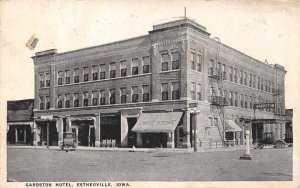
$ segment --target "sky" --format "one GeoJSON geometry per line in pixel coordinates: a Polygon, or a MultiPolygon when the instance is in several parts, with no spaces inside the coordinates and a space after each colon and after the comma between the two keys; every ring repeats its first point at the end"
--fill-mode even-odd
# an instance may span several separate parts
{"type": "Polygon", "coordinates": [[[38,1],[31,1],[27,0],[19,1],[0,1],[1,30],[0,35],[0,96],[2,104],[7,100],[14,100],[34,98],[34,66],[31,58],[36,52],[54,48],[62,52],[108,43],[147,34],[154,24],[162,23],[174,18],[184,16],[184,6],[187,11],[187,17],[206,27],[211,36],[220,38],[223,43],[261,61],[268,60],[269,64],[281,64],[287,69],[286,80],[286,108],[294,108],[299,97],[299,87],[300,70],[299,66],[300,36],[300,16],[298,12],[300,4],[293,1],[234,1],[174,1],[170,0],[158,1],[106,1],[84,0],[48,1],[44,0],[38,1]],[[34,51],[26,48],[25,44],[34,33],[40,39],[34,51]]]}

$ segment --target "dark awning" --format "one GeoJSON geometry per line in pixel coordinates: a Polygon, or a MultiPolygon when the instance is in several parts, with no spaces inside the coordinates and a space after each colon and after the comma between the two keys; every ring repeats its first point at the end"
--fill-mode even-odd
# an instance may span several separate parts
{"type": "Polygon", "coordinates": [[[170,112],[168,113],[143,113],[139,118],[137,122],[133,128],[132,131],[142,133],[166,133],[171,132],[175,130],[181,118],[182,114],[182,112],[170,112]]]}

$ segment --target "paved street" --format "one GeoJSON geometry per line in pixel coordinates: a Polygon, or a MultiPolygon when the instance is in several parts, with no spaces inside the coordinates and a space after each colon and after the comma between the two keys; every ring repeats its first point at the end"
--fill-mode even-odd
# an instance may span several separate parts
{"type": "Polygon", "coordinates": [[[248,161],[239,160],[239,157],[245,152],[241,151],[226,151],[204,152],[163,152],[159,151],[139,152],[111,151],[83,151],[65,152],[57,150],[35,149],[21,149],[9,148],[7,157],[8,161],[8,179],[13,179],[17,181],[120,181],[124,180],[131,181],[216,181],[229,180],[234,181],[243,180],[256,181],[292,180],[292,148],[278,149],[273,149],[251,150],[252,160],[248,161]]]}

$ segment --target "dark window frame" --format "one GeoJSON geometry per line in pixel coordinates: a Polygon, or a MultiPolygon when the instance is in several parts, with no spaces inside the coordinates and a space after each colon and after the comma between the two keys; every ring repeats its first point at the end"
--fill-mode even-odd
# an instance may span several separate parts
{"type": "Polygon", "coordinates": [[[138,66],[134,66],[133,68],[132,66],[132,75],[138,75],[138,66]]]}
{"type": "Polygon", "coordinates": [[[96,99],[95,96],[92,100],[92,104],[93,106],[97,106],[98,104],[98,96],[96,99]]]}
{"type": "Polygon", "coordinates": [[[100,80],[105,79],[106,79],[106,75],[104,74],[107,72],[103,71],[101,72],[100,73],[100,80]]]}
{"type": "Polygon", "coordinates": [[[93,74],[93,80],[98,80],[98,73],[96,72],[94,73],[93,74]]]}
{"type": "Polygon", "coordinates": [[[168,66],[168,62],[162,62],[162,68],[161,66],[162,70],[163,71],[168,71],[169,70],[168,66]]]}
{"type": "Polygon", "coordinates": [[[116,70],[110,70],[110,78],[116,78],[116,70]]]}
{"type": "Polygon", "coordinates": [[[79,107],[79,99],[75,99],[74,102],[73,106],[75,107],[79,107]]]}
{"type": "Polygon", "coordinates": [[[140,102],[139,101],[139,95],[137,94],[132,94],[132,103],[140,102]]]}
{"type": "Polygon", "coordinates": [[[150,93],[143,93],[143,102],[149,102],[150,100],[150,93]]]}
{"type": "Polygon", "coordinates": [[[121,68],[121,77],[123,77],[127,76],[127,68],[123,68],[122,70],[121,68]]]}
{"type": "Polygon", "coordinates": [[[58,85],[63,85],[62,80],[62,78],[58,78],[58,85]]]}
{"type": "Polygon", "coordinates": [[[83,98],[83,106],[89,106],[89,101],[86,97],[84,100],[83,98]]]}
{"type": "Polygon", "coordinates": [[[150,65],[143,65],[143,72],[144,74],[149,73],[150,73],[150,65]]]}
{"type": "Polygon", "coordinates": [[[168,93],[168,91],[164,91],[160,93],[162,94],[162,100],[164,101],[165,100],[169,100],[168,93]]]}
{"type": "Polygon", "coordinates": [[[74,77],[74,83],[79,83],[79,75],[75,76],[74,77]]]}
{"type": "Polygon", "coordinates": [[[88,82],[89,80],[89,74],[84,74],[84,82],[88,82]]]}

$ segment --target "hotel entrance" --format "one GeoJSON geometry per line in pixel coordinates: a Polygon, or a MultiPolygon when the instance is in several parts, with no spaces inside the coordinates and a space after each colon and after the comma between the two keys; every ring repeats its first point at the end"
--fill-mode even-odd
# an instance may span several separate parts
{"type": "Polygon", "coordinates": [[[132,147],[137,145],[137,133],[132,131],[132,129],[135,125],[137,121],[137,118],[127,118],[128,128],[128,147],[132,147]]]}

